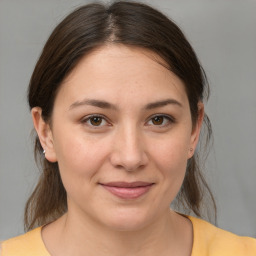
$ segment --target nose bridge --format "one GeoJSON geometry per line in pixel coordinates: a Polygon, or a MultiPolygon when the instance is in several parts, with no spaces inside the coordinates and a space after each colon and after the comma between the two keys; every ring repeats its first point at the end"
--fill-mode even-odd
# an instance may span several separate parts
{"type": "Polygon", "coordinates": [[[125,170],[130,171],[135,170],[140,167],[146,164],[147,160],[146,154],[144,150],[143,137],[139,129],[136,125],[132,123],[128,124],[126,123],[125,125],[121,125],[117,130],[115,136],[116,136],[114,141],[112,157],[112,163],[116,166],[123,167],[125,170]]]}

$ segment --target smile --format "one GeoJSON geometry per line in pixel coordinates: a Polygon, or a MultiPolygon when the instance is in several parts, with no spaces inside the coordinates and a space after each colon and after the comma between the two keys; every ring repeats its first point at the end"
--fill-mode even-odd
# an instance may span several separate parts
{"type": "Polygon", "coordinates": [[[100,184],[102,187],[114,195],[120,198],[125,199],[135,199],[140,197],[148,192],[154,184],[154,183],[141,182],[139,181],[137,182],[128,183],[126,182],[112,182],[104,184],[100,184]]]}

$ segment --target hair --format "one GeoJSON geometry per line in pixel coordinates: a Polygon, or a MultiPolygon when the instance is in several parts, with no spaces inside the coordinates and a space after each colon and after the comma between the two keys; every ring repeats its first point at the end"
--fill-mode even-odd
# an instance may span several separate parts
{"type": "MultiPolygon", "coordinates": [[[[183,81],[189,102],[192,120],[192,124],[195,124],[198,118],[198,103],[208,99],[209,93],[209,88],[205,74],[193,49],[177,25],[160,12],[145,4],[125,1],[119,1],[107,6],[99,3],[90,4],[80,7],[67,16],[53,31],[45,45],[32,75],[28,90],[28,100],[30,108],[37,107],[42,108],[42,117],[45,122],[50,122],[56,96],[63,81],[79,62],[85,56],[93,50],[106,44],[120,44],[139,47],[150,50],[162,58],[167,64],[167,68],[183,81]]],[[[67,196],[59,172],[58,163],[52,163],[44,158],[38,136],[35,133],[35,145],[34,150],[35,158],[42,171],[39,181],[27,202],[25,209],[24,223],[26,230],[51,222],[67,212],[67,196]]],[[[193,157],[188,162],[185,178],[176,200],[178,206],[182,206],[185,212],[191,212],[202,218],[204,194],[208,194],[212,203],[216,217],[216,205],[212,194],[201,172],[200,164],[204,159],[198,147],[193,157]]],[[[204,134],[205,140],[203,144],[203,152],[209,143],[212,134],[210,121],[205,114],[204,123],[206,128],[204,134]]]]}

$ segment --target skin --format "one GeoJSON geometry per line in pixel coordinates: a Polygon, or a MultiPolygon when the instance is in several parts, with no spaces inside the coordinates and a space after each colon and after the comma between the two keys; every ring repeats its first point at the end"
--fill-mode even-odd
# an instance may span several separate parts
{"type": "Polygon", "coordinates": [[[170,210],[170,205],[181,187],[185,174],[187,161],[192,155],[198,141],[203,115],[203,104],[199,103],[199,117],[197,123],[192,125],[190,109],[183,82],[175,75],[160,64],[163,60],[148,50],[120,45],[106,45],[95,50],[83,58],[62,84],[56,97],[50,126],[42,120],[40,107],[32,109],[32,117],[43,148],[46,152],[45,157],[52,162],[58,162],[61,175],[68,199],[68,212],[59,219],[43,228],[42,236],[47,249],[53,255],[163,255],[190,255],[193,241],[192,225],[188,219],[170,210]],[[123,199],[109,192],[101,185],[114,181],[123,181],[128,182],[141,181],[153,184],[145,194],[133,199],[123,199]],[[90,115],[99,115],[94,121],[90,115]]]}

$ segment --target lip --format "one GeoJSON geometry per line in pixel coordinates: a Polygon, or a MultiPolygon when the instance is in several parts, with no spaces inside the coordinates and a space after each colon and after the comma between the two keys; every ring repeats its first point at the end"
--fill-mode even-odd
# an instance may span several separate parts
{"type": "Polygon", "coordinates": [[[125,182],[121,181],[119,182],[112,182],[101,184],[100,185],[105,189],[114,195],[122,199],[136,199],[142,196],[148,192],[152,187],[154,184],[155,183],[141,182],[143,181],[129,182],[125,182]]]}

